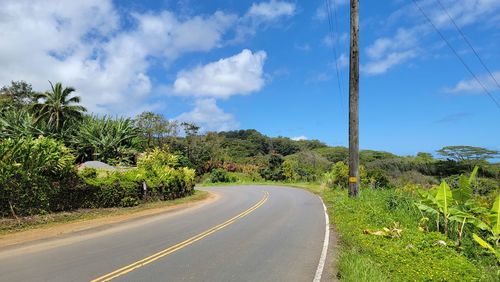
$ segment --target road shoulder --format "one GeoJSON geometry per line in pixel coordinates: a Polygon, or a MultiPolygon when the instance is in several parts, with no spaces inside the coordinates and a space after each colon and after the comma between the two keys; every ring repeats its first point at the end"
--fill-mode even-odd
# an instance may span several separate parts
{"type": "Polygon", "coordinates": [[[4,234],[0,235],[0,251],[17,246],[56,238],[69,236],[79,232],[85,232],[104,228],[131,221],[144,219],[149,217],[181,210],[206,204],[215,201],[219,196],[214,193],[204,191],[202,195],[187,202],[183,201],[162,207],[157,207],[128,211],[124,213],[123,210],[115,214],[106,214],[92,219],[76,220],[68,222],[60,222],[48,225],[40,225],[31,229],[4,234]]]}

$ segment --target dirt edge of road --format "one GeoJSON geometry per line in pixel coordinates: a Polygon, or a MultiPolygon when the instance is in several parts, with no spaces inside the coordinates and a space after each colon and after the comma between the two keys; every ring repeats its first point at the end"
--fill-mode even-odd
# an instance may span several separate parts
{"type": "Polygon", "coordinates": [[[22,244],[29,243],[36,241],[54,238],[67,235],[78,232],[88,231],[92,229],[102,228],[108,225],[113,225],[124,222],[141,219],[165,213],[167,213],[205,204],[216,200],[219,196],[214,193],[208,192],[207,196],[198,200],[165,207],[154,208],[136,211],[130,213],[115,215],[109,215],[93,219],[76,221],[49,226],[41,226],[36,228],[18,232],[0,235],[0,250],[22,244]]]}

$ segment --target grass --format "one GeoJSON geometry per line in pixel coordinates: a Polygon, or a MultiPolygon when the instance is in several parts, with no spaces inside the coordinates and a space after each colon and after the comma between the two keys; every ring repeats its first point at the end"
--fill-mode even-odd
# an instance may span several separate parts
{"type": "MultiPolygon", "coordinates": [[[[335,225],[339,238],[339,250],[337,268],[341,281],[499,281],[500,268],[495,265],[486,265],[477,260],[466,257],[464,253],[458,252],[455,248],[454,242],[446,238],[443,234],[435,232],[422,232],[417,229],[421,215],[414,205],[414,199],[409,195],[393,190],[380,190],[362,189],[360,197],[356,199],[348,198],[346,190],[323,188],[320,184],[302,183],[281,183],[265,182],[263,183],[251,183],[223,184],[227,185],[259,184],[270,185],[282,185],[303,188],[320,195],[327,206],[330,217],[331,223],[335,225]],[[364,230],[378,231],[392,226],[397,221],[403,233],[400,238],[389,238],[364,233],[364,230]],[[446,246],[442,246],[442,242],[446,242],[446,246]]],[[[472,246],[483,256],[482,260],[486,262],[488,254],[484,252],[477,246],[472,246]]]]}
{"type": "Polygon", "coordinates": [[[38,228],[45,228],[63,224],[81,221],[86,221],[106,217],[133,214],[142,211],[160,208],[164,208],[191,202],[200,201],[207,198],[210,193],[203,191],[195,190],[194,194],[190,196],[168,201],[157,201],[144,203],[133,207],[102,208],[92,209],[84,209],[67,212],[52,213],[44,215],[38,215],[30,217],[23,217],[20,221],[10,218],[6,218],[0,219],[0,235],[2,235],[38,228]]]}

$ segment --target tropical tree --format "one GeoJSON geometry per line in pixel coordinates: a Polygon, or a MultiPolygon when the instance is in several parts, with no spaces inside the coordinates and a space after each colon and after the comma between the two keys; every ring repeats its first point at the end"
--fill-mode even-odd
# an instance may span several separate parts
{"type": "Polygon", "coordinates": [[[136,126],[140,129],[146,140],[148,148],[154,146],[153,141],[157,140],[157,144],[160,148],[164,144],[165,138],[172,137],[176,136],[178,132],[178,123],[175,121],[171,121],[167,120],[164,116],[160,114],[156,114],[152,112],[142,112],[136,119],[136,126]]]}
{"type": "Polygon", "coordinates": [[[129,118],[118,118],[90,116],[85,116],[80,125],[72,137],[71,146],[75,150],[78,155],[78,161],[96,160],[106,162],[113,164],[122,163],[129,163],[134,162],[135,155],[138,153],[140,132],[135,125],[133,120],[129,118]]]}
{"type": "Polygon", "coordinates": [[[34,98],[36,102],[32,105],[32,109],[36,116],[36,121],[44,120],[54,131],[59,132],[67,121],[81,118],[86,110],[83,106],[79,105],[81,98],[78,96],[70,96],[76,90],[71,87],[67,87],[63,88],[62,84],[58,82],[54,85],[49,81],[51,87],[51,91],[35,94],[34,98]]]}
{"type": "Polygon", "coordinates": [[[10,86],[3,86],[0,90],[0,111],[9,110],[18,110],[28,105],[33,102],[34,97],[36,93],[33,90],[31,84],[24,81],[12,81],[10,86]]]}
{"type": "Polygon", "coordinates": [[[482,161],[497,157],[500,153],[499,151],[493,150],[488,149],[480,147],[464,146],[446,146],[436,152],[445,158],[453,160],[457,162],[470,161],[482,161]]]}

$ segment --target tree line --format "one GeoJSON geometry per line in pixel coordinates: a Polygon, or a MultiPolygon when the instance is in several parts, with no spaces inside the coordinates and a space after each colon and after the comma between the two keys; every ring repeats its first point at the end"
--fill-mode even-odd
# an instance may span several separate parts
{"type": "MultiPolygon", "coordinates": [[[[55,147],[64,147],[73,158],[72,165],[95,160],[122,167],[136,167],[145,153],[159,150],[176,157],[175,168],[192,169],[198,182],[284,181],[297,182],[323,182],[341,186],[347,185],[346,164],[349,149],[343,147],[332,147],[318,140],[305,140],[295,141],[285,137],[269,137],[253,129],[222,132],[202,132],[196,124],[171,120],[158,113],[144,112],[135,117],[122,117],[100,116],[90,113],[82,106],[80,97],[74,95],[75,89],[71,87],[64,87],[61,83],[49,84],[49,90],[43,93],[35,92],[29,82],[15,81],[0,89],[0,139],[11,140],[10,146],[42,137],[54,140],[55,147]]],[[[498,156],[498,151],[473,146],[448,146],[436,151],[437,157],[427,151],[411,156],[399,156],[385,151],[365,150],[360,151],[361,173],[363,184],[374,188],[389,187],[401,187],[410,183],[430,187],[445,179],[453,186],[458,175],[470,172],[474,166],[479,166],[477,193],[484,195],[498,190],[500,178],[500,165],[487,162],[498,156]]],[[[11,162],[3,156],[5,163],[11,162]]],[[[4,148],[8,142],[2,141],[4,148]]]]}

